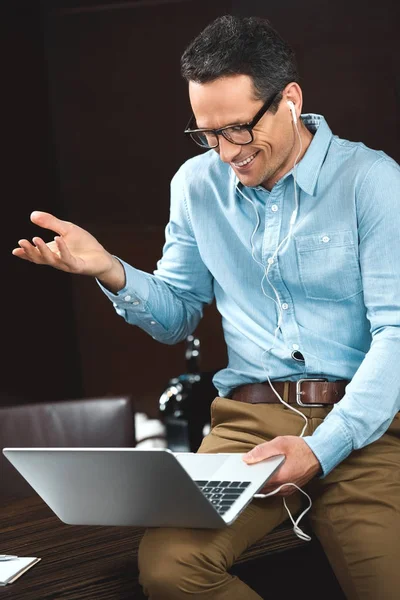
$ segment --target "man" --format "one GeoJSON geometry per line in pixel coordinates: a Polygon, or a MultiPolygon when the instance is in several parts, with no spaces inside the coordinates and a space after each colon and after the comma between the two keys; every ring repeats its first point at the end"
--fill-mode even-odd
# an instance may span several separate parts
{"type": "Polygon", "coordinates": [[[282,496],[293,514],[301,508],[301,493],[292,484],[306,488],[313,500],[311,522],[348,599],[395,600],[400,585],[397,562],[400,555],[400,418],[400,261],[398,193],[400,188],[400,168],[388,155],[333,136],[323,116],[301,115],[302,95],[292,51],[264,19],[225,16],[212,23],[189,45],[182,58],[182,73],[188,82],[193,115],[186,134],[208,151],[186,162],[173,179],[170,218],[162,257],[153,276],[137,270],[109,254],[88,232],[45,213],[33,212],[31,221],[58,234],[48,245],[40,237],[20,241],[15,256],[71,272],[95,276],[121,316],[166,344],[177,343],[194,330],[202,315],[202,307],[216,296],[228,349],[229,363],[213,380],[220,394],[212,405],[212,430],[201,445],[200,452],[244,452],[249,463],[283,452],[287,460],[265,489],[266,494],[280,488],[275,496],[255,500],[228,529],[216,530],[157,529],[145,533],[139,556],[142,585],[150,598],[255,599],[260,596],[226,571],[246,548],[287,518],[282,496]]]}

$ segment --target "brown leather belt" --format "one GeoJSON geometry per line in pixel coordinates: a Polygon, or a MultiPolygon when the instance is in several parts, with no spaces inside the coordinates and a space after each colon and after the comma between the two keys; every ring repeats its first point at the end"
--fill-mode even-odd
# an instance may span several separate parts
{"type": "MultiPolygon", "coordinates": [[[[347,380],[338,380],[330,382],[323,379],[309,378],[311,379],[301,379],[297,381],[277,382],[272,381],[271,383],[283,400],[288,403],[297,404],[301,406],[314,407],[330,405],[339,402],[345,394],[345,388],[349,381],[347,380]]],[[[245,384],[234,389],[230,397],[234,400],[253,404],[264,403],[280,403],[280,401],[271,388],[268,382],[245,384]]]]}

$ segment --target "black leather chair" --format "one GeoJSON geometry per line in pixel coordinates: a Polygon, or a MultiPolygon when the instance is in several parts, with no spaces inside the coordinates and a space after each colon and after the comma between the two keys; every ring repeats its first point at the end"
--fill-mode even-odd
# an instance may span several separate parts
{"type": "MultiPolygon", "coordinates": [[[[0,407],[0,449],[7,447],[135,447],[134,405],[130,397],[107,397],[95,399],[81,399],[0,407]]],[[[4,456],[0,453],[0,499],[21,498],[33,495],[34,491],[4,456]]]]}

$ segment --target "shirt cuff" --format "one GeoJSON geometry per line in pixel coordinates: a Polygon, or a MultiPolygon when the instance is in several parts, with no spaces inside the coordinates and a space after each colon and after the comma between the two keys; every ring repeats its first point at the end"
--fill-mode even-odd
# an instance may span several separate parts
{"type": "Polygon", "coordinates": [[[120,308],[126,308],[126,304],[137,306],[141,303],[147,302],[149,291],[148,274],[136,269],[119,258],[116,257],[122,265],[125,271],[126,283],[125,287],[120,290],[115,294],[110,291],[102,285],[100,281],[96,279],[97,283],[108,298],[116,305],[124,305],[120,308]]]}
{"type": "Polygon", "coordinates": [[[314,433],[310,436],[302,437],[320,462],[322,473],[322,479],[331,471],[351,453],[353,449],[352,439],[350,434],[343,423],[343,419],[338,414],[330,413],[323,423],[317,427],[314,433]]]}

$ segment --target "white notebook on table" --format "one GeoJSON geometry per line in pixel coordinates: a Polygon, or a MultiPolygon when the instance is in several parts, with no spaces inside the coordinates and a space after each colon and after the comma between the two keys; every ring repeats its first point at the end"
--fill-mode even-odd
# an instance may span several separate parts
{"type": "Polygon", "coordinates": [[[12,583],[22,575],[29,569],[40,561],[42,559],[35,557],[18,557],[11,560],[0,560],[0,586],[4,586],[8,584],[12,583]]]}

